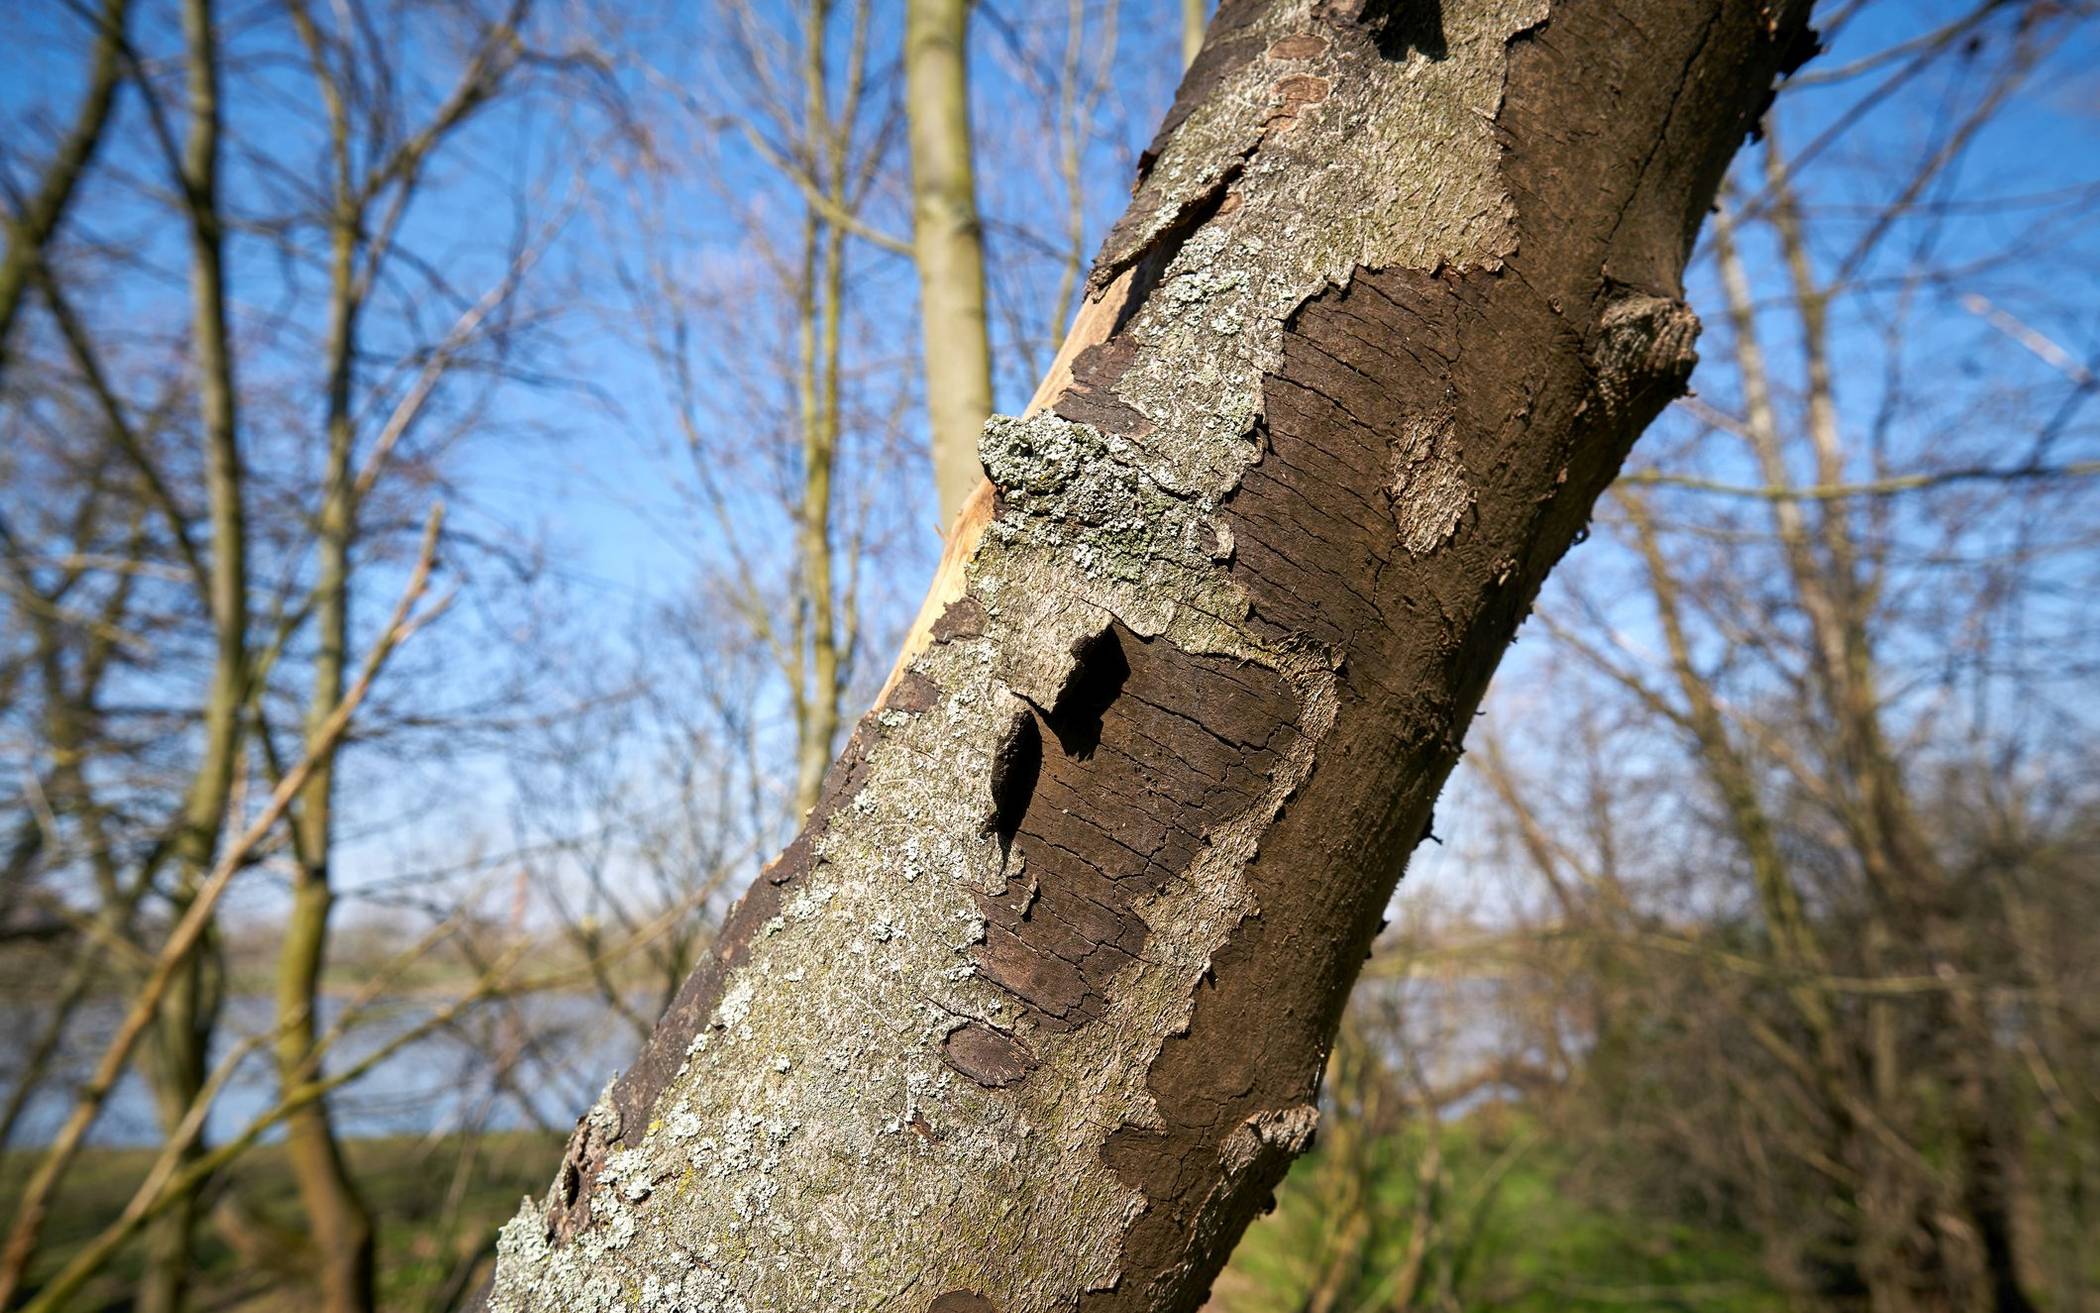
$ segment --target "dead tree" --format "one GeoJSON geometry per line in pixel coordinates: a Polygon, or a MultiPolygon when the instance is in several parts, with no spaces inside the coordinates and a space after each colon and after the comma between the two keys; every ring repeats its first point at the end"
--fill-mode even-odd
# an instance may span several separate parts
{"type": "Polygon", "coordinates": [[[802,833],[752,887],[636,1062],[580,1123],[549,1192],[505,1227],[491,1300],[496,1309],[1190,1309],[1314,1127],[1316,1085],[1342,1003],[1501,651],[1642,427],[1682,386],[1695,357],[1679,276],[1726,164],[1781,73],[1813,48],[1795,0],[1442,0],[1239,0],[1222,6],[1095,266],[1080,321],[1027,416],[989,421],[979,450],[986,473],[885,692],[846,747],[802,833]]]}

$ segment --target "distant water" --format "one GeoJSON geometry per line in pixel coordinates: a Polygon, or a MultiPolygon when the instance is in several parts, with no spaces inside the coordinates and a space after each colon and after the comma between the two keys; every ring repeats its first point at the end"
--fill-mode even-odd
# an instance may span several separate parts
{"type": "MultiPolygon", "coordinates": [[[[542,995],[483,1005],[470,1016],[415,1040],[330,1097],[335,1126],[346,1136],[445,1134],[464,1129],[567,1128],[638,1050],[638,1035],[601,999],[576,995],[542,995]]],[[[35,1093],[9,1147],[20,1148],[47,1143],[70,1110],[73,1090],[85,1079],[121,1012],[122,1003],[107,999],[78,1011],[64,1060],[35,1093]]],[[[208,1142],[234,1136],[276,1103],[278,1086],[272,1057],[266,1047],[250,1054],[215,1102],[206,1124],[208,1142]]],[[[152,1095],[135,1062],[113,1092],[88,1142],[111,1146],[152,1145],[162,1139],[152,1095]]],[[[339,1072],[430,1017],[446,1001],[410,999],[370,1012],[341,1041],[324,1065],[339,1072]]],[[[34,1005],[0,1007],[0,1090],[11,1094],[25,1056],[49,1013],[34,1005]]],[[[215,1061],[246,1035],[267,1032],[274,1019],[272,1002],[258,996],[230,999],[222,1013],[215,1061]]],[[[325,1001],[323,1029],[340,1012],[340,1002],[325,1001]]]]}
{"type": "MultiPolygon", "coordinates": [[[[636,1053],[640,1040],[630,1024],[597,996],[541,995],[482,1006],[466,1019],[417,1039],[330,1098],[337,1132],[346,1136],[450,1134],[462,1130],[567,1129],[636,1053]]],[[[1433,1084],[1452,1078],[1516,1040],[1498,1009],[1498,984],[1486,979],[1365,981],[1359,1001],[1382,1009],[1387,1025],[1406,1019],[1386,1036],[1393,1058],[1409,1058],[1433,1084]]],[[[63,1074],[45,1080],[12,1140],[16,1149],[46,1143],[64,1121],[72,1089],[83,1080],[120,1013],[118,1001],[102,1001],[78,1014],[63,1074]]],[[[276,1101],[277,1081],[269,1052],[253,1052],[215,1102],[207,1123],[207,1140],[216,1143],[238,1133],[276,1101]]],[[[118,1086],[90,1136],[90,1143],[112,1146],[152,1145],[162,1139],[151,1094],[135,1065],[118,1086]]],[[[408,1000],[367,1015],[332,1052],[327,1067],[338,1072],[429,1017],[445,1000],[408,1000]]],[[[0,1007],[0,1090],[10,1090],[43,1015],[37,1007],[0,1007]]],[[[270,999],[250,996],[231,1000],[221,1014],[220,1054],[243,1036],[266,1032],[274,1019],[270,999]]],[[[342,1005],[324,1000],[324,1018],[332,1022],[342,1005]]]]}

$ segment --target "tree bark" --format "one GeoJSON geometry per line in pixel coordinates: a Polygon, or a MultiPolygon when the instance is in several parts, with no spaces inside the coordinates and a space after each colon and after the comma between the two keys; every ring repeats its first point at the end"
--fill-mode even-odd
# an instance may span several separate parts
{"type": "Polygon", "coordinates": [[[1442,0],[1233,0],[1222,7],[1096,264],[1079,322],[1026,417],[991,419],[979,445],[985,472],[889,685],[836,764],[802,834],[753,886],[635,1064],[581,1121],[551,1188],[505,1227],[491,1300],[496,1309],[1193,1310],[1233,1244],[1312,1133],[1320,1070],[1340,1009],[1501,651],[1641,428],[1685,383],[1695,326],[1678,281],[1700,220],[1776,74],[1811,50],[1804,0],[1442,0]]]}
{"type": "Polygon", "coordinates": [[[942,525],[951,525],[981,478],[976,456],[977,437],[993,406],[981,226],[975,197],[966,67],[969,0],[909,0],[906,17],[905,62],[914,208],[913,251],[918,274],[931,452],[942,525]]]}

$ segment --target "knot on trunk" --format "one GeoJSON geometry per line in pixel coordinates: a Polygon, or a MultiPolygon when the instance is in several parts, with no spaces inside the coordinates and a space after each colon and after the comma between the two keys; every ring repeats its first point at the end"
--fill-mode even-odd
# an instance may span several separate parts
{"type": "Polygon", "coordinates": [[[1693,347],[1701,327],[1696,315],[1680,300],[1625,290],[1602,313],[1590,356],[1596,392],[1608,412],[1615,415],[1626,411],[1633,402],[1660,390],[1665,400],[1681,395],[1698,358],[1693,347]]]}
{"type": "Polygon", "coordinates": [[[1284,1109],[1266,1110],[1248,1117],[1225,1139],[1219,1155],[1228,1176],[1238,1177],[1263,1159],[1290,1161],[1310,1147],[1319,1118],[1317,1107],[1311,1104],[1299,1104],[1284,1109]]]}

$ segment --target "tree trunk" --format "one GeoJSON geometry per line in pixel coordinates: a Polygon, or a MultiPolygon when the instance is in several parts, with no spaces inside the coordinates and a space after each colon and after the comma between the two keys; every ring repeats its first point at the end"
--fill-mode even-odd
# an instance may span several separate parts
{"type": "MultiPolygon", "coordinates": [[[[278,959],[275,1046],[280,1088],[288,1091],[321,1075],[318,1059],[322,996],[333,904],[335,757],[320,737],[344,699],[352,593],[352,548],[358,534],[353,390],[363,308],[358,269],[364,218],[351,174],[352,134],[345,98],[328,73],[319,31],[305,7],[293,6],[293,20],[312,60],[329,115],[334,173],[330,234],[330,282],[325,421],[327,448],[316,537],[317,568],[313,599],[316,641],[304,752],[315,761],[290,822],[296,871],[278,959]]],[[[324,1313],[368,1313],[374,1306],[374,1238],[370,1215],[338,1144],[326,1096],[296,1111],[286,1121],[287,1158],[308,1223],[319,1309],[324,1313]]]]}
{"type": "Polygon", "coordinates": [[[1344,999],[1502,649],[1641,428],[1685,383],[1696,324],[1680,299],[1680,270],[1725,166],[1781,69],[1808,51],[1805,0],[1445,0],[1440,4],[1238,0],[1223,6],[1094,269],[1087,306],[1028,417],[988,422],[980,446],[986,472],[890,683],[834,768],[802,834],[753,886],[637,1061],[579,1124],[551,1190],[505,1227],[492,1299],[499,1310],[612,1308],[1195,1309],[1237,1237],[1312,1134],[1320,1068],[1344,999]]]}
{"type": "MultiPolygon", "coordinates": [[[[840,596],[835,579],[833,523],[834,479],[841,429],[842,326],[845,315],[846,229],[817,206],[804,214],[801,281],[798,286],[798,378],[802,449],[794,635],[788,674],[794,690],[797,755],[795,816],[806,816],[816,805],[840,724],[846,662],[854,641],[851,627],[840,625],[840,596]]],[[[865,0],[854,7],[847,44],[852,51],[840,89],[840,111],[833,117],[826,54],[833,16],[832,0],[814,0],[804,16],[803,83],[806,119],[820,161],[818,184],[830,210],[850,214],[850,136],[862,90],[868,7],[865,0]]]]}
{"type": "Polygon", "coordinates": [[[1183,68],[1192,63],[1202,47],[1207,20],[1207,0],[1181,0],[1181,39],[1183,68]]]}
{"type": "Polygon", "coordinates": [[[966,69],[968,0],[908,0],[905,57],[914,208],[913,249],[919,280],[926,389],[932,456],[942,526],[951,525],[981,478],[976,455],[977,436],[993,408],[981,226],[975,198],[966,69]]]}
{"type": "MultiPolygon", "coordinates": [[[[214,861],[231,793],[247,692],[245,515],[224,259],[224,228],[217,189],[220,137],[218,42],[212,0],[186,0],[182,15],[187,49],[190,129],[181,166],[191,227],[191,265],[196,361],[212,536],[208,602],[217,646],[205,711],[202,751],[173,848],[180,872],[171,907],[178,922],[214,861]]],[[[164,1126],[172,1132],[202,1090],[219,1003],[215,945],[208,936],[181,968],[163,1003],[156,1033],[156,1093],[164,1126]]],[[[177,1313],[185,1306],[199,1190],[188,1189],[154,1222],[138,1303],[146,1313],[177,1313]]],[[[184,1159],[197,1158],[202,1145],[193,1144],[184,1159]]]]}

